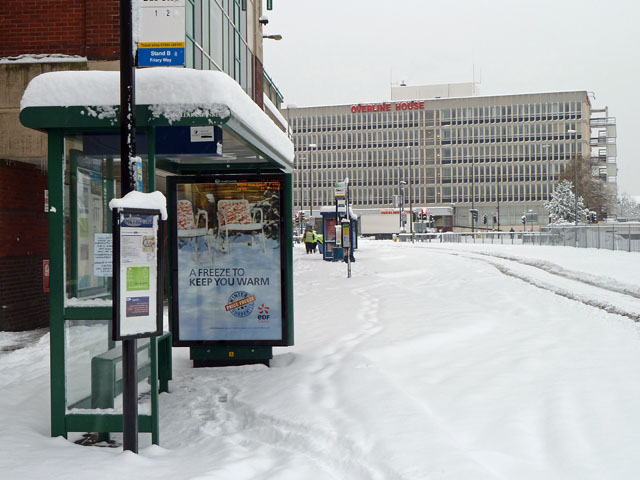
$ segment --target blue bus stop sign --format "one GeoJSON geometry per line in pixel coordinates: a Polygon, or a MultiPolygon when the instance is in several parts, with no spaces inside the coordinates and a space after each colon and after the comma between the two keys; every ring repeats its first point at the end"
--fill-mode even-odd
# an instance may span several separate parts
{"type": "Polygon", "coordinates": [[[185,51],[184,47],[168,47],[166,48],[160,47],[158,48],[138,48],[138,67],[145,67],[172,66],[180,67],[185,65],[185,51]]]}

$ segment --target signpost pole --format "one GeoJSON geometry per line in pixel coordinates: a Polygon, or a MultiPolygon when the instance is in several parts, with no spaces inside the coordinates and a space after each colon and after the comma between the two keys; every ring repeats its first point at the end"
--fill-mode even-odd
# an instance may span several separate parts
{"type": "MultiPolygon", "coordinates": [[[[120,115],[121,127],[120,131],[121,175],[121,197],[135,189],[132,158],[135,157],[135,78],[132,31],[132,7],[131,0],[120,0],[120,115]]],[[[124,339],[122,343],[123,365],[123,449],[138,454],[137,355],[137,344],[136,339],[124,339]]]]}
{"type": "Polygon", "coordinates": [[[351,278],[351,259],[354,246],[352,239],[352,229],[350,211],[350,206],[349,201],[350,203],[349,192],[349,179],[347,178],[345,182],[346,184],[346,212],[347,218],[349,222],[349,246],[347,250],[347,278],[351,278]]]}

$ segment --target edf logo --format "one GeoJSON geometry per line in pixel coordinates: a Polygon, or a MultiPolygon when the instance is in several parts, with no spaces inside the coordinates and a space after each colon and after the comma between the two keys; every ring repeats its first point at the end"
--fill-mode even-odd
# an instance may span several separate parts
{"type": "Polygon", "coordinates": [[[258,307],[258,313],[257,317],[260,323],[268,322],[268,321],[270,317],[269,312],[269,307],[264,305],[264,303],[259,306],[258,307]]]}

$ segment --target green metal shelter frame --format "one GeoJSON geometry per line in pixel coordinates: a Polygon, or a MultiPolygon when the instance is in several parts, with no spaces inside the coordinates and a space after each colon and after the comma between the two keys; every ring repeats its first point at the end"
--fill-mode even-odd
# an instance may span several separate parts
{"type": "MultiPolygon", "coordinates": [[[[112,401],[121,391],[116,367],[120,359],[117,342],[110,341],[112,313],[111,302],[111,279],[105,276],[95,285],[81,285],[78,263],[87,256],[78,240],[81,235],[90,235],[85,230],[84,211],[82,195],[89,191],[96,198],[102,198],[102,215],[108,214],[108,201],[117,195],[119,155],[103,159],[102,177],[97,173],[91,178],[91,168],[82,166],[82,152],[68,148],[74,137],[95,133],[120,134],[119,105],[90,107],[70,106],[25,107],[21,112],[20,119],[24,126],[48,133],[49,243],[50,267],[50,324],[51,436],[66,436],[71,432],[101,432],[101,439],[108,439],[109,432],[122,432],[122,413],[114,410],[95,410],[112,401]],[[91,378],[91,395],[71,391],[68,384],[72,380],[75,357],[91,360],[91,370],[98,378],[91,378]],[[74,326],[80,332],[97,331],[103,351],[98,355],[75,345],[74,326]],[[78,175],[85,175],[84,192],[78,192],[78,175]],[[86,298],[93,300],[99,298],[102,302],[83,304],[86,298]]],[[[156,115],[152,105],[136,105],[136,131],[146,135],[146,162],[144,191],[156,191],[157,172],[162,171],[164,175],[202,175],[227,172],[286,173],[284,222],[287,234],[283,240],[282,247],[286,253],[285,267],[291,279],[293,270],[292,257],[292,163],[259,132],[254,131],[228,108],[216,108],[217,116],[212,116],[211,110],[202,109],[202,117],[191,113],[177,120],[156,115]],[[222,127],[226,155],[207,157],[156,156],[156,128],[171,126],[212,126],[222,127]]],[[[158,391],[168,391],[168,382],[171,378],[171,335],[167,334],[139,346],[139,370],[150,382],[150,412],[139,413],[139,432],[151,434],[153,444],[159,444],[158,391]]],[[[290,283],[286,288],[289,317],[287,345],[293,345],[293,289],[290,283]]],[[[192,357],[225,358],[230,349],[209,347],[204,351],[192,352],[192,357]]],[[[110,233],[110,221],[106,221],[100,233],[110,233]]],[[[245,347],[249,359],[257,349],[245,347]]],[[[263,351],[264,347],[258,347],[260,356],[271,353],[263,351]]],[[[169,309],[171,313],[171,288],[169,284],[169,309]]]]}

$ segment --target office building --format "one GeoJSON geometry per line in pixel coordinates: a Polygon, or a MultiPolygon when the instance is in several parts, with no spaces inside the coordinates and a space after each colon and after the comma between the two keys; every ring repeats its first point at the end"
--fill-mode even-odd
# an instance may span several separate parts
{"type": "Polygon", "coordinates": [[[357,209],[388,209],[394,206],[394,195],[404,195],[406,207],[411,203],[414,208],[450,206],[453,213],[452,226],[462,228],[471,227],[469,209],[478,209],[480,228],[493,228],[520,225],[523,213],[537,213],[540,225],[548,223],[548,215],[543,206],[544,201],[550,199],[560,174],[578,154],[590,160],[596,175],[606,181],[608,194],[614,199],[616,194],[616,178],[615,119],[608,116],[608,109],[594,109],[587,91],[558,92],[512,95],[447,97],[449,93],[470,95],[474,89],[468,84],[455,86],[399,87],[393,89],[392,100],[372,103],[294,108],[282,110],[292,129],[296,155],[296,170],[294,180],[294,204],[296,209],[308,212],[333,203],[333,184],[346,178],[350,179],[352,205],[357,209]],[[433,98],[417,98],[418,95],[433,95],[433,98]]]}

